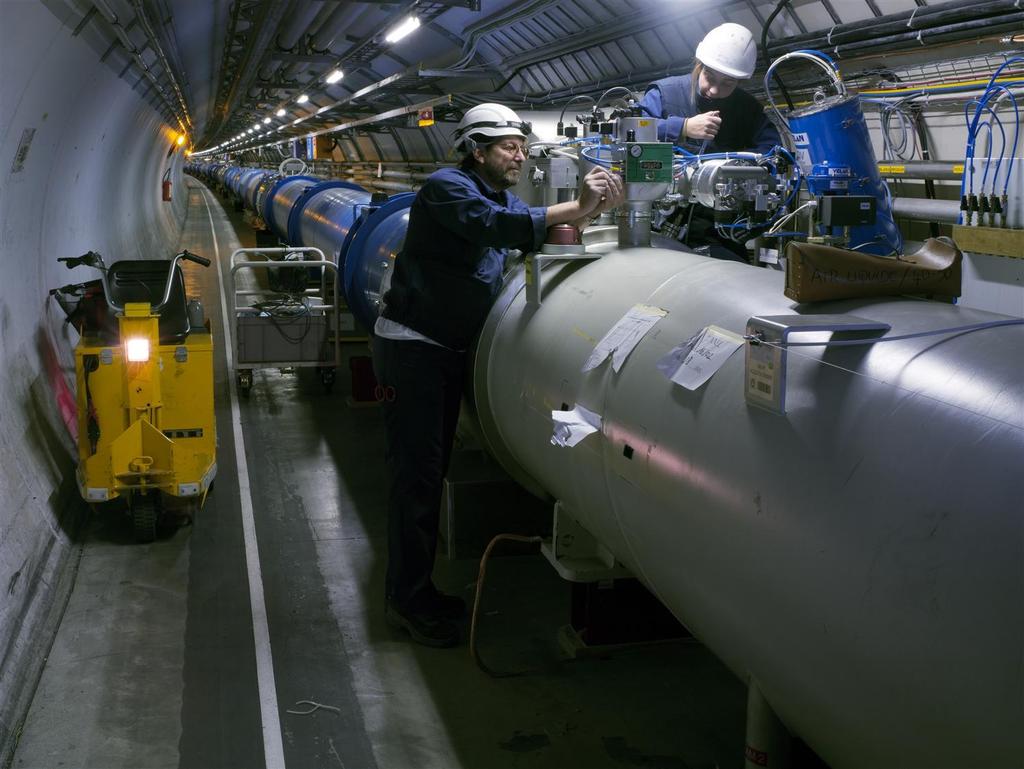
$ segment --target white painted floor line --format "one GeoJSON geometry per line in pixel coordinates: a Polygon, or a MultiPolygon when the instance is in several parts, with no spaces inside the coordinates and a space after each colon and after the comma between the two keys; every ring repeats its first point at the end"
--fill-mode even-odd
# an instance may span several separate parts
{"type": "Polygon", "coordinates": [[[217,237],[205,189],[200,189],[209,219],[214,248],[214,257],[220,286],[223,321],[222,343],[224,344],[229,378],[228,388],[231,404],[231,411],[244,537],[253,628],[266,769],[285,769],[285,764],[270,637],[253,511],[253,506],[239,406],[233,382],[233,347],[231,343],[231,328],[217,237]]]}

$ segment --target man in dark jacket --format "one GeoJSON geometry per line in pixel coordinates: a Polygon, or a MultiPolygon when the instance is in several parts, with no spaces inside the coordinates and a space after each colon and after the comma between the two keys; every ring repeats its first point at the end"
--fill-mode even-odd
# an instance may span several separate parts
{"type": "Polygon", "coordinates": [[[386,617],[390,625],[406,630],[416,642],[444,648],[458,643],[458,627],[452,622],[466,612],[462,599],[439,592],[432,581],[439,522],[442,483],[448,467],[465,382],[468,351],[502,285],[503,265],[509,250],[536,251],[544,241],[547,227],[568,222],[579,225],[622,202],[622,180],[603,169],[595,169],[582,180],[578,199],[546,207],[531,207],[507,190],[519,180],[530,129],[511,109],[498,104],[481,104],[467,111],[455,133],[454,144],[465,155],[459,167],[435,171],[419,191],[411,207],[405,245],[397,258],[391,287],[384,298],[384,309],[374,328],[374,365],[383,393],[390,489],[388,508],[388,563],[386,579],[386,617]]]}

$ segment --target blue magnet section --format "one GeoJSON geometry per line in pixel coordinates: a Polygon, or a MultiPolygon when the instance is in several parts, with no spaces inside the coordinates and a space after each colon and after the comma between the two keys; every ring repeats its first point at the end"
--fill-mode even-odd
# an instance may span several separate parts
{"type": "Polygon", "coordinates": [[[246,192],[251,181],[262,173],[262,169],[244,169],[237,179],[235,191],[238,197],[244,200],[246,192]]]}
{"type": "Polygon", "coordinates": [[[853,172],[849,180],[848,194],[871,196],[877,200],[875,225],[851,227],[850,246],[866,252],[887,255],[895,250],[902,251],[902,241],[892,215],[889,195],[880,175],[858,96],[832,97],[818,104],[790,113],[787,119],[800,162],[813,165],[824,164],[832,168],[847,167],[853,172]]]}
{"type": "Polygon", "coordinates": [[[347,302],[357,321],[366,329],[372,329],[379,313],[380,301],[394,268],[394,260],[403,246],[408,225],[409,211],[416,193],[397,193],[364,217],[357,225],[347,244],[343,248],[338,268],[343,270],[344,291],[347,302]]]}
{"type": "Polygon", "coordinates": [[[256,169],[252,174],[243,175],[240,186],[240,192],[239,196],[245,206],[251,209],[255,210],[255,196],[258,189],[264,178],[271,176],[275,173],[264,169],[256,169]]]}
{"type": "Polygon", "coordinates": [[[231,167],[224,173],[224,185],[228,191],[235,193],[237,190],[237,181],[241,174],[247,169],[240,167],[231,167]]]}
{"type": "Polygon", "coordinates": [[[370,193],[360,186],[351,182],[335,180],[321,182],[305,189],[292,206],[287,222],[287,235],[289,244],[320,248],[328,259],[334,259],[356,216],[355,207],[369,201],[370,193]]]}
{"type": "Polygon", "coordinates": [[[264,176],[254,190],[251,205],[252,210],[261,218],[267,196],[271,188],[281,177],[277,172],[271,172],[264,176]]]}
{"type": "Polygon", "coordinates": [[[287,242],[289,216],[295,202],[307,188],[321,182],[318,178],[305,175],[281,177],[268,191],[264,205],[263,218],[270,231],[282,240],[287,242]]]}

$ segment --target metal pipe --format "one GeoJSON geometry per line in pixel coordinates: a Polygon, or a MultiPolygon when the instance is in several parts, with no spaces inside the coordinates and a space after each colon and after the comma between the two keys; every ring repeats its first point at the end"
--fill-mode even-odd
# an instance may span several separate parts
{"type": "MultiPolygon", "coordinates": [[[[126,51],[135,61],[142,73],[152,84],[161,100],[169,111],[179,122],[180,127],[184,130],[187,125],[191,125],[191,119],[186,109],[183,117],[178,111],[156,76],[143,59],[139,50],[131,40],[120,21],[118,16],[107,4],[107,0],[94,0],[94,5],[113,28],[116,36],[126,51]]],[[[168,77],[173,80],[172,74],[168,71],[168,77]]]]}
{"type": "Polygon", "coordinates": [[[952,24],[909,31],[876,38],[866,37],[858,41],[837,46],[828,46],[824,40],[817,47],[839,56],[868,55],[877,52],[899,49],[909,45],[921,46],[952,42],[984,35],[991,37],[1007,32],[1017,32],[1024,23],[1024,12],[1013,12],[994,17],[967,20],[952,24]]]}
{"type": "Polygon", "coordinates": [[[956,200],[928,199],[899,197],[893,199],[893,212],[896,217],[900,218],[931,222],[955,224],[959,222],[960,210],[960,203],[956,200]]]}
{"type": "Polygon", "coordinates": [[[962,161],[953,162],[933,161],[917,161],[890,160],[878,162],[881,176],[890,177],[937,180],[954,180],[958,181],[962,178],[964,165],[962,161]]]}
{"type": "Polygon", "coordinates": [[[353,176],[352,179],[357,183],[365,186],[377,188],[384,190],[389,190],[401,192],[414,191],[418,189],[422,185],[416,184],[405,184],[398,182],[389,182],[370,177],[353,176]]]}
{"type": "Polygon", "coordinates": [[[784,769],[790,765],[791,737],[760,689],[756,680],[751,680],[748,685],[748,693],[746,713],[745,769],[784,769]]]}
{"type": "Polygon", "coordinates": [[[962,21],[977,20],[1013,11],[1021,6],[1013,0],[991,0],[987,2],[953,2],[940,5],[916,7],[912,10],[888,15],[872,21],[863,21],[837,25],[823,31],[788,37],[777,43],[767,45],[769,54],[772,59],[787,51],[810,48],[832,51],[836,48],[846,51],[850,43],[878,39],[912,31],[915,36],[919,32],[926,32],[933,27],[962,21]]]}
{"type": "MultiPolygon", "coordinates": [[[[552,266],[541,306],[527,303],[523,269],[509,275],[474,350],[472,397],[485,445],[513,476],[555,501],[652,590],[685,625],[744,680],[754,680],[778,717],[831,766],[997,766],[1017,763],[1022,744],[1019,722],[1024,676],[1019,657],[1024,630],[1020,493],[1015,471],[1024,456],[1024,325],[859,347],[793,348],[786,364],[787,413],[772,413],[745,403],[747,381],[742,348],[696,392],[675,385],[656,367],[674,348],[711,323],[741,335],[751,315],[793,315],[780,272],[654,248],[615,251],[585,265],[552,266]],[[668,312],[614,371],[609,361],[592,371],[580,371],[598,341],[638,302],[668,312]],[[601,415],[600,430],[570,450],[552,445],[552,409],[581,405],[601,415]]],[[[891,325],[898,335],[1012,318],[953,305],[888,298],[827,303],[804,312],[856,314],[891,325]]]]}
{"type": "MultiPolygon", "coordinates": [[[[302,0],[290,12],[284,25],[275,38],[275,48],[286,50],[291,50],[308,33],[316,17],[322,11],[320,3],[315,3],[311,0],[302,0]]],[[[265,54],[263,66],[259,69],[259,79],[265,81],[273,81],[280,71],[282,74],[285,68],[280,61],[266,61],[269,54],[265,54]]]]}
{"type": "Polygon", "coordinates": [[[141,0],[132,0],[133,6],[149,42],[163,66],[167,77],[178,99],[188,127],[193,127],[187,103],[170,64],[149,21],[141,0]]]}
{"type": "Polygon", "coordinates": [[[636,201],[628,200],[617,209],[616,220],[618,231],[617,241],[620,248],[650,247],[651,243],[651,201],[636,201]]]}

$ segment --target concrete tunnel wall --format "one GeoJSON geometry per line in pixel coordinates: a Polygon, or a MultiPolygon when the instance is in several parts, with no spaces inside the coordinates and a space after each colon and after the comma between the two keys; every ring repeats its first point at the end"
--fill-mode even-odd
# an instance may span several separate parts
{"type": "Polygon", "coordinates": [[[182,151],[166,156],[173,140],[172,128],[143,97],[145,82],[134,88],[137,70],[118,78],[122,64],[100,63],[103,49],[85,35],[73,35],[75,21],[60,18],[61,8],[32,0],[5,0],[0,9],[0,350],[5,364],[0,369],[0,738],[0,763],[8,757],[71,586],[78,533],[86,509],[74,484],[75,420],[73,347],[78,334],[63,324],[63,313],[47,295],[50,288],[96,277],[90,268],[67,269],[55,259],[96,249],[109,263],[122,258],[166,258],[177,245],[187,206],[180,174],[182,151]],[[161,202],[161,179],[169,164],[172,168],[174,202],[161,202]]]}

